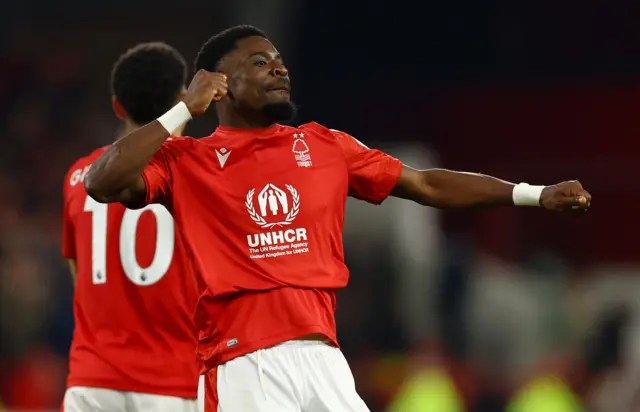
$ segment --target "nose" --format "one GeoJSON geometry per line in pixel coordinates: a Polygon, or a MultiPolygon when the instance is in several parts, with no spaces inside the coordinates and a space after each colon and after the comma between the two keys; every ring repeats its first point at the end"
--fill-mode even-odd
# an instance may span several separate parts
{"type": "Polygon", "coordinates": [[[288,70],[284,65],[277,63],[273,69],[271,74],[275,77],[287,78],[288,74],[288,70]]]}

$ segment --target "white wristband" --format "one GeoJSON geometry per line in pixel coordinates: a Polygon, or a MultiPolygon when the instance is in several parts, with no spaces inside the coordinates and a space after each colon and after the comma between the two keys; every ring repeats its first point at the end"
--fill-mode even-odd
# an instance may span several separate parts
{"type": "Polygon", "coordinates": [[[526,183],[521,183],[514,186],[512,194],[513,200],[514,205],[519,206],[540,206],[540,200],[541,194],[545,186],[530,185],[526,183]]]}
{"type": "Polygon", "coordinates": [[[160,124],[168,131],[170,135],[174,133],[177,129],[187,122],[192,119],[192,117],[185,103],[181,101],[168,111],[157,119],[160,124]]]}

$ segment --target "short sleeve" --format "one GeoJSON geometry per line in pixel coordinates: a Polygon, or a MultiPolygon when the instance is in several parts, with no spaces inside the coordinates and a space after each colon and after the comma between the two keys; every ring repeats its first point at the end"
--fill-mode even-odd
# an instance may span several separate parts
{"type": "Polygon", "coordinates": [[[76,259],[76,253],[75,230],[69,211],[69,200],[65,198],[63,211],[62,232],[62,256],[67,259],[76,259]]]}
{"type": "Polygon", "coordinates": [[[380,204],[387,198],[399,180],[402,169],[402,163],[397,159],[392,157],[381,151],[369,148],[353,137],[343,132],[332,130],[332,132],[340,144],[345,157],[349,173],[349,196],[366,201],[373,204],[380,204]]]}
{"type": "Polygon", "coordinates": [[[171,166],[173,161],[173,157],[171,153],[167,148],[165,143],[155,154],[143,171],[142,176],[146,186],[146,193],[144,203],[140,207],[155,203],[158,203],[163,205],[169,207],[171,202],[172,186],[172,170],[171,166]]]}

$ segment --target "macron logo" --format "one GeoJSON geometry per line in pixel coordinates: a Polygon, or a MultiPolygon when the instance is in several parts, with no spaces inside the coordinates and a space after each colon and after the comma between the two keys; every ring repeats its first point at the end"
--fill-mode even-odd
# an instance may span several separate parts
{"type": "Polygon", "coordinates": [[[229,149],[229,152],[226,148],[222,148],[219,150],[215,150],[218,159],[220,164],[221,168],[224,168],[224,166],[231,152],[229,149]]]}

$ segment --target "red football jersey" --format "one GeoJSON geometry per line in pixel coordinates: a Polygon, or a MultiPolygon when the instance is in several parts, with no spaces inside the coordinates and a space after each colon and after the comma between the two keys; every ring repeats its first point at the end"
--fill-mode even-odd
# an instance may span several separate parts
{"type": "Polygon", "coordinates": [[[83,177],[92,162],[104,152],[103,148],[76,162],[67,174],[64,184],[63,257],[76,260],[78,269],[74,300],[75,329],[70,354],[70,372],[67,386],[85,386],[189,398],[197,396],[198,370],[196,354],[197,334],[193,316],[199,294],[204,288],[185,248],[182,233],[175,226],[171,214],[162,205],[150,205],[143,209],[130,210],[119,204],[100,204],[87,195],[83,185],[83,177]]]}
{"type": "Polygon", "coordinates": [[[349,195],[377,204],[387,197],[397,182],[402,168],[401,162],[377,150],[370,150],[348,135],[312,123],[296,128],[277,126],[264,129],[235,129],[219,127],[212,136],[197,140],[190,138],[172,138],[161,147],[143,173],[147,188],[146,204],[161,203],[169,209],[184,232],[195,263],[207,286],[196,311],[196,322],[200,332],[198,352],[205,371],[238,356],[310,334],[322,333],[337,345],[335,324],[336,290],[347,285],[348,271],[344,262],[342,236],[345,202],[349,195]]]}

